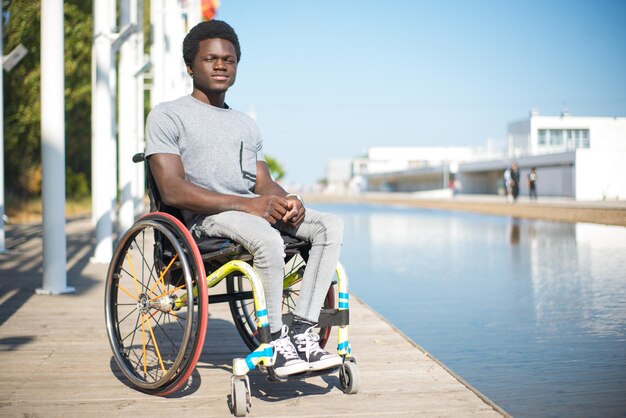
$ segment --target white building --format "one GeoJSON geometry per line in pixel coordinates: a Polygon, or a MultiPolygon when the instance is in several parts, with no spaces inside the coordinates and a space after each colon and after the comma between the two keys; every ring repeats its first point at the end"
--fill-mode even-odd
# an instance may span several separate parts
{"type": "Polygon", "coordinates": [[[382,147],[371,148],[366,159],[353,159],[353,177],[362,176],[367,191],[430,192],[447,190],[452,179],[457,179],[465,194],[503,194],[503,171],[517,161],[521,171],[521,195],[527,195],[526,176],[533,166],[538,170],[537,190],[540,196],[570,197],[580,200],[626,199],[626,182],[623,171],[626,164],[626,117],[577,117],[565,112],[560,116],[541,116],[533,110],[527,119],[513,122],[507,126],[507,148],[503,153],[489,148],[483,150],[460,147],[424,147],[404,148],[382,147]]]}
{"type": "Polygon", "coordinates": [[[407,192],[427,192],[431,194],[435,191],[444,191],[449,195],[449,184],[458,170],[459,165],[463,163],[497,158],[502,156],[502,151],[494,150],[491,145],[485,149],[466,147],[374,147],[369,149],[367,158],[353,160],[353,172],[355,176],[361,175],[365,179],[361,182],[368,191],[407,192]]]}
{"type": "Polygon", "coordinates": [[[507,130],[507,149],[509,158],[516,158],[528,155],[534,155],[570,152],[579,149],[608,150],[626,149],[626,117],[582,117],[572,116],[567,112],[563,112],[560,117],[554,116],[541,116],[535,111],[531,111],[530,118],[510,123],[507,130]]]}
{"type": "Polygon", "coordinates": [[[353,177],[352,160],[348,159],[334,159],[328,161],[326,167],[326,192],[340,194],[345,194],[349,192],[350,182],[353,177]]]}
{"type": "Polygon", "coordinates": [[[531,111],[529,118],[509,123],[507,131],[507,158],[503,160],[478,163],[464,164],[459,167],[460,177],[465,193],[495,193],[502,188],[502,171],[514,161],[518,163],[522,172],[521,195],[527,194],[525,178],[531,168],[536,166],[538,174],[537,187],[540,195],[570,197],[580,200],[626,199],[626,182],[623,177],[623,168],[626,164],[626,117],[577,117],[564,112],[559,116],[541,116],[535,111],[531,111]]]}

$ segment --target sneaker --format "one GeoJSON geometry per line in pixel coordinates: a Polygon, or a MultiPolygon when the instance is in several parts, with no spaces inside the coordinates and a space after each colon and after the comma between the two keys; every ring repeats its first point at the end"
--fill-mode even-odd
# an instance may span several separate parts
{"type": "Polygon", "coordinates": [[[296,350],[288,335],[288,327],[283,324],[280,337],[271,342],[274,354],[273,353],[274,371],[278,377],[284,377],[309,371],[309,364],[305,361],[301,359],[296,350]]]}
{"type": "Polygon", "coordinates": [[[306,360],[313,371],[319,371],[337,367],[342,364],[342,358],[337,354],[330,353],[322,349],[319,344],[319,335],[313,331],[315,326],[315,324],[305,330],[303,333],[294,335],[292,338],[295,346],[301,359],[306,360]]]}

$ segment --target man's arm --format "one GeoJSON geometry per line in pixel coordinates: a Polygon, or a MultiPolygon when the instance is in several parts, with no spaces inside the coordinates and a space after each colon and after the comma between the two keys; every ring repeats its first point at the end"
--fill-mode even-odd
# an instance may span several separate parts
{"type": "Polygon", "coordinates": [[[256,183],[254,191],[257,194],[263,196],[272,195],[281,197],[286,199],[287,203],[287,211],[281,219],[290,226],[297,228],[304,221],[305,209],[303,204],[299,197],[289,194],[277,183],[272,179],[268,165],[263,161],[257,161],[257,172],[256,183]]]}
{"type": "Polygon", "coordinates": [[[210,215],[232,210],[250,213],[262,217],[272,224],[283,218],[288,211],[288,201],[281,196],[277,195],[267,195],[251,198],[222,194],[209,191],[186,180],[184,173],[184,168],[180,156],[175,154],[160,153],[151,155],[148,159],[150,167],[162,199],[165,204],[197,213],[210,215]]]}

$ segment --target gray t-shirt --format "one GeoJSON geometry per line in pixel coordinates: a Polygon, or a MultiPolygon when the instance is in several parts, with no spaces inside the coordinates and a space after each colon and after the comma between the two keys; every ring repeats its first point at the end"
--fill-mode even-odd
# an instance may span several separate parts
{"type": "MultiPolygon", "coordinates": [[[[148,115],[146,127],[146,157],[158,153],[176,154],[181,157],[187,180],[208,190],[219,193],[249,197],[257,196],[253,192],[256,182],[256,161],[264,161],[262,150],[262,138],[254,120],[246,114],[230,109],[219,108],[203,103],[189,95],[172,101],[159,104],[148,115]]],[[[195,215],[182,211],[186,222],[189,226],[194,221],[195,215]]]]}

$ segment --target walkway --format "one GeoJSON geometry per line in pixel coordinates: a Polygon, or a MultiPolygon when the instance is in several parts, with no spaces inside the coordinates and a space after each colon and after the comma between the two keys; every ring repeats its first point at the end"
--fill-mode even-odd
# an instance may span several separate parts
{"type": "MultiPolygon", "coordinates": [[[[93,232],[88,218],[68,221],[68,284],[76,288],[76,293],[59,296],[35,295],[34,290],[41,285],[42,267],[40,225],[7,226],[7,246],[10,252],[0,257],[0,416],[186,416],[229,417],[230,370],[233,356],[244,356],[247,352],[236,331],[226,305],[211,305],[207,337],[203,354],[186,390],[170,398],[161,398],[143,394],[127,386],[114,365],[105,330],[103,300],[106,266],[88,263],[93,249],[93,232]]],[[[457,417],[461,416],[494,417],[502,416],[503,412],[463,384],[447,370],[357,299],[353,298],[351,308],[351,343],[360,368],[362,380],[360,393],[351,396],[341,393],[337,375],[314,378],[306,381],[282,384],[268,383],[262,373],[255,371],[251,375],[253,401],[249,417],[304,417],[339,416],[343,417],[414,416],[457,417]]]]}
{"type": "Polygon", "coordinates": [[[527,197],[520,197],[516,204],[508,203],[504,196],[486,195],[460,195],[454,198],[429,198],[419,197],[410,193],[377,193],[371,192],[355,195],[335,195],[317,194],[304,196],[307,202],[322,203],[365,203],[401,205],[422,208],[474,212],[490,215],[509,216],[521,218],[538,219],[563,222],[586,222],[611,225],[626,226],[626,201],[576,201],[572,199],[562,198],[540,197],[538,201],[529,201],[527,197]]]}

